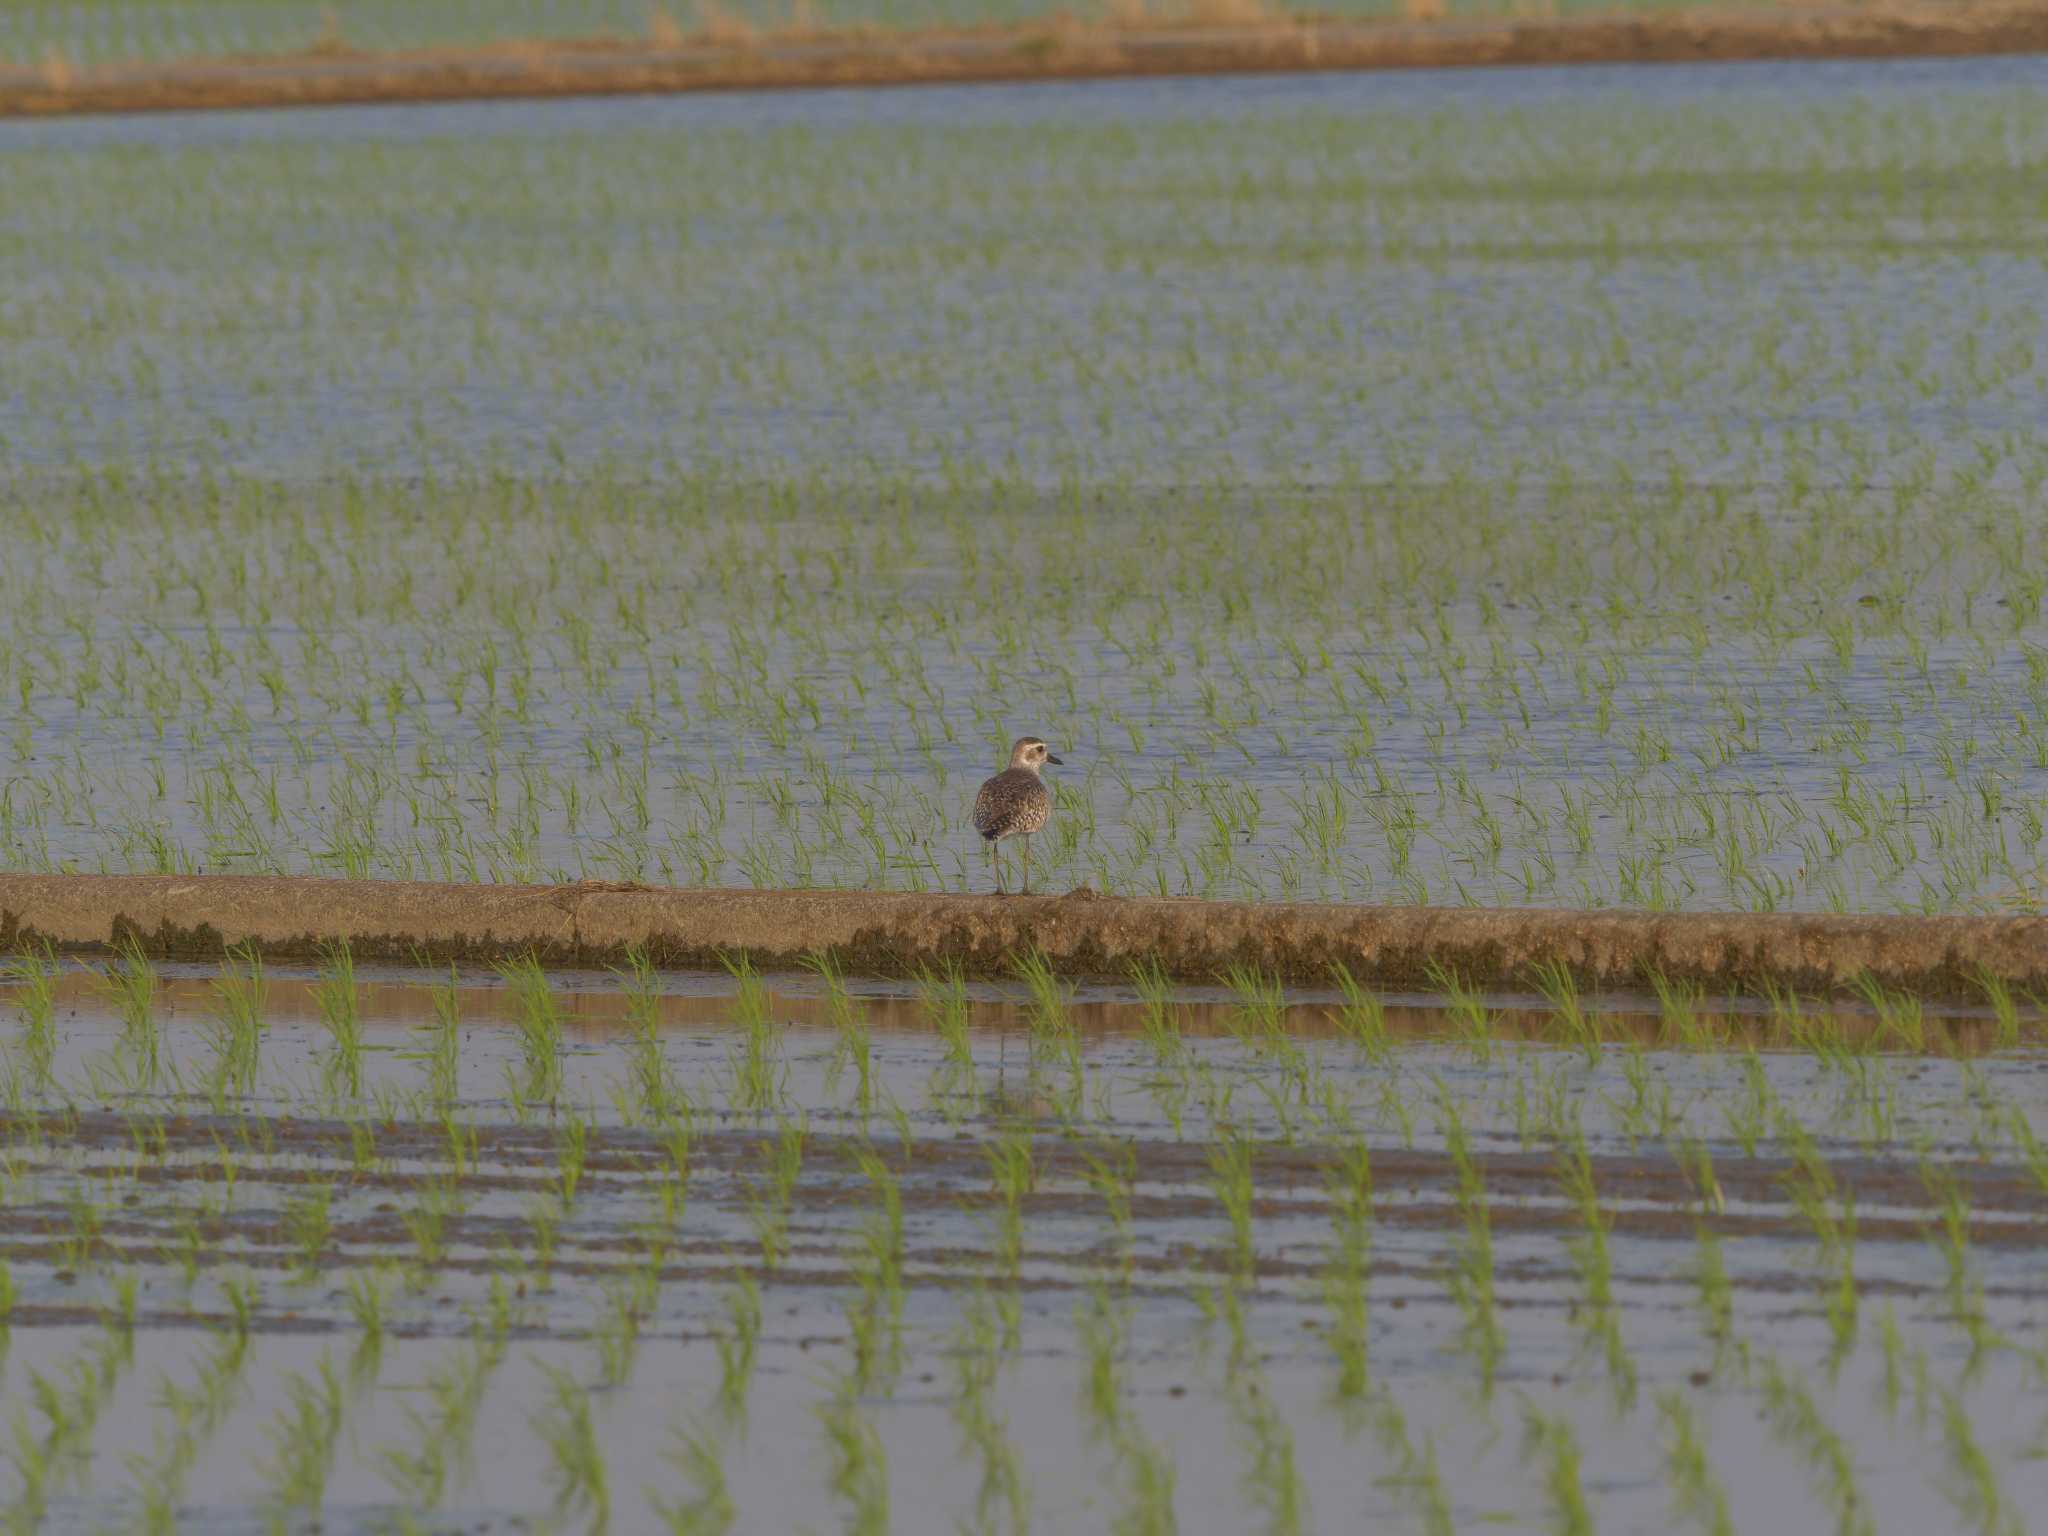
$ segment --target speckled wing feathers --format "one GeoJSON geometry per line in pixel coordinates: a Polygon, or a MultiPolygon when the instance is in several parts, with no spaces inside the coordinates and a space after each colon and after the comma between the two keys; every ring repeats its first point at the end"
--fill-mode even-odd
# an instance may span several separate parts
{"type": "Polygon", "coordinates": [[[972,813],[973,824],[985,839],[994,841],[1007,836],[1034,833],[1045,825],[1051,808],[1050,792],[1036,774],[1025,768],[1011,768],[986,781],[977,794],[972,813]]]}

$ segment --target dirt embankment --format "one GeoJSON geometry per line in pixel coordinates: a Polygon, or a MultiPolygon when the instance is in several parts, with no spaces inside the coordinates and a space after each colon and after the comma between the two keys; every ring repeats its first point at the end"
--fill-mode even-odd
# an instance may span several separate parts
{"type": "Polygon", "coordinates": [[[931,84],[1144,76],[1591,63],[1984,55],[2048,51],[2048,2],[1883,4],[1573,17],[1364,22],[1265,12],[1258,0],[1235,0],[1212,14],[1240,19],[1108,22],[1059,17],[1023,25],[934,31],[758,31],[735,22],[695,32],[410,52],[357,51],[338,44],[296,55],[198,60],[82,70],[54,56],[37,68],[0,67],[0,116],[264,107],[863,85],[931,84]]]}
{"type": "Polygon", "coordinates": [[[1864,976],[1923,996],[1982,997],[1978,979],[1988,973],[2021,988],[2048,988],[2048,918],[1860,916],[1406,908],[1109,898],[1084,891],[1058,896],[668,889],[618,885],[488,886],[236,876],[0,875],[0,949],[47,941],[63,951],[103,951],[133,939],[158,957],[205,958],[242,944],[278,958],[305,958],[345,941],[359,959],[480,962],[528,952],[557,965],[612,965],[640,946],[661,966],[710,967],[743,953],[760,969],[792,968],[808,956],[827,952],[852,974],[900,976],[951,964],[981,976],[1010,974],[1016,956],[1038,950],[1062,975],[1123,980],[1134,963],[1156,964],[1177,981],[1215,983],[1232,967],[1251,966],[1295,984],[1327,985],[1340,962],[1361,982],[1381,986],[1424,986],[1432,964],[1488,988],[1528,988],[1539,965],[1564,964],[1587,988],[1641,988],[1652,973],[1721,990],[1772,985],[1826,993],[1864,976]]]}

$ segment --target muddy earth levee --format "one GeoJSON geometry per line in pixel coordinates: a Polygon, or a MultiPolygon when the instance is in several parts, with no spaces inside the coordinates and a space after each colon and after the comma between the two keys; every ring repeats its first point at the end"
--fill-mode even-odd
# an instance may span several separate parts
{"type": "Polygon", "coordinates": [[[1683,10],[1671,13],[1360,22],[1302,14],[1237,25],[1159,21],[1137,26],[1093,24],[1062,17],[987,28],[763,33],[737,40],[698,36],[669,47],[623,37],[514,41],[465,49],[340,51],[118,65],[95,70],[0,68],[0,117],[685,92],[1347,70],[2013,54],[2048,51],[2048,8],[2038,0],[1932,3],[1683,10]]]}
{"type": "Polygon", "coordinates": [[[1176,981],[1214,983],[1233,966],[1254,967],[1292,983],[1327,985],[1338,963],[1374,986],[1424,986],[1433,963],[1481,986],[1529,987],[1539,966],[1562,963],[1588,988],[1641,987],[1652,973],[1721,990],[1771,984],[1825,992],[1867,974],[1886,985],[1927,996],[1978,997],[1986,973],[2021,987],[2048,987],[2048,918],[1605,912],[1240,903],[1102,897],[1085,891],[1055,897],[825,891],[684,890],[615,885],[509,886],[231,876],[0,875],[0,948],[46,943],[70,952],[105,952],[131,942],[158,957],[199,959],[245,944],[273,958],[305,958],[343,942],[362,960],[485,962],[527,952],[555,964],[614,965],[636,946],[662,966],[709,967],[743,953],[761,968],[784,968],[824,952],[854,974],[901,976],[954,963],[973,975],[1007,975],[1016,955],[1036,949],[1067,976],[1121,980],[1134,964],[1156,965],[1176,981]]]}

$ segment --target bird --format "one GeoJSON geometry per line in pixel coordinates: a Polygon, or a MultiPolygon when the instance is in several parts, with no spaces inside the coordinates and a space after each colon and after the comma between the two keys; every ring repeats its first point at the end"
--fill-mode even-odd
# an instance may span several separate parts
{"type": "Polygon", "coordinates": [[[973,805],[972,823],[988,845],[999,894],[1004,891],[998,841],[1014,835],[1023,837],[1023,892],[1029,894],[1029,836],[1047,824],[1052,804],[1051,794],[1039,773],[1044,764],[1062,765],[1062,759],[1051,754],[1044,741],[1027,735],[1013,743],[1008,768],[982,783],[973,805]]]}

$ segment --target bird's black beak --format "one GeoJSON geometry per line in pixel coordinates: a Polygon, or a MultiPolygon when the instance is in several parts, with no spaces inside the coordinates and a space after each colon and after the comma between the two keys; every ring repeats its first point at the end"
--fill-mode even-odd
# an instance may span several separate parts
{"type": "Polygon", "coordinates": [[[1048,764],[1064,766],[1062,759],[1049,753],[1045,759],[1048,764]]]}

